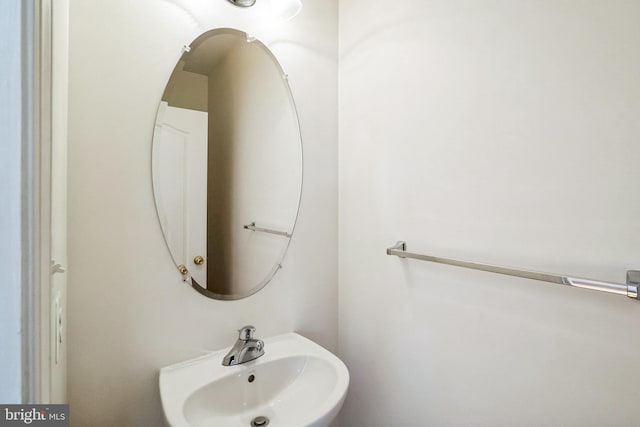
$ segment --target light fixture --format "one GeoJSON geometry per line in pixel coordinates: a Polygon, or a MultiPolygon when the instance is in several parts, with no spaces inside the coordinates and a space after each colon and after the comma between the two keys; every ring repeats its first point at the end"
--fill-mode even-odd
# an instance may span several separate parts
{"type": "MultiPolygon", "coordinates": [[[[302,6],[301,0],[260,0],[261,4],[266,4],[266,9],[272,18],[280,22],[289,20],[296,16],[301,11],[302,6]]],[[[247,8],[255,5],[257,0],[226,0],[235,6],[247,8]]],[[[263,6],[259,6],[258,9],[263,6]]]]}
{"type": "Polygon", "coordinates": [[[257,0],[228,0],[228,1],[236,6],[243,7],[249,7],[254,5],[256,1],[257,0]]]}

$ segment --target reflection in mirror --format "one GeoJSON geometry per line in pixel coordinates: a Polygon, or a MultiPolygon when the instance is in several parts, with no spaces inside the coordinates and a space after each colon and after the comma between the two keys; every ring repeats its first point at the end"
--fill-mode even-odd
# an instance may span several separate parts
{"type": "Polygon", "coordinates": [[[158,109],[153,140],[153,184],[157,210],[164,236],[175,263],[194,288],[206,296],[219,299],[239,299],[255,293],[267,284],[281,265],[295,225],[302,186],[302,147],[296,110],[286,77],[276,59],[262,43],[237,30],[217,29],[200,35],[181,56],[169,80],[158,109]]]}

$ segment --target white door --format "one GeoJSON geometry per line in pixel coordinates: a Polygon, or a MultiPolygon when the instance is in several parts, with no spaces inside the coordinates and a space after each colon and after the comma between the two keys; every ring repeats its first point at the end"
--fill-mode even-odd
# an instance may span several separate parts
{"type": "Polygon", "coordinates": [[[162,229],[176,264],[186,266],[191,276],[202,286],[206,288],[206,219],[207,181],[207,137],[208,121],[206,112],[185,109],[168,106],[166,102],[161,102],[156,123],[153,150],[153,172],[154,192],[162,229]],[[200,255],[205,261],[198,266],[194,261],[200,255]]]}

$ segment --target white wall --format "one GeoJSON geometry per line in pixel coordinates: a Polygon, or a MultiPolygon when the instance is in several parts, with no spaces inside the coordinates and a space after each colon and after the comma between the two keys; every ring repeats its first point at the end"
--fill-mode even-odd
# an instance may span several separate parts
{"type": "Polygon", "coordinates": [[[640,373],[634,367],[640,356],[639,303],[620,297],[386,256],[384,248],[405,239],[411,251],[623,282],[626,269],[640,269],[640,55],[640,3],[628,1],[438,1],[343,0],[340,4],[340,184],[339,188],[340,258],[340,352],[352,374],[351,388],[342,415],[342,426],[551,426],[638,425],[640,373]]]}
{"type": "Polygon", "coordinates": [[[21,337],[21,269],[21,188],[22,184],[21,175],[22,102],[21,79],[21,1],[13,0],[0,3],[0,50],[5,64],[0,71],[0,159],[0,253],[0,328],[2,336],[0,343],[0,403],[20,403],[22,399],[21,392],[21,360],[22,354],[21,337]]]}
{"type": "Polygon", "coordinates": [[[335,351],[337,344],[337,115],[337,1],[306,0],[300,15],[291,22],[272,28],[255,29],[262,22],[259,9],[244,12],[224,2],[174,1],[83,0],[71,2],[69,128],[69,395],[73,425],[112,426],[161,425],[162,416],[157,383],[158,368],[234,343],[237,328],[251,322],[261,337],[294,330],[335,351]],[[188,44],[203,31],[222,26],[250,30],[271,48],[287,72],[299,111],[304,143],[305,179],[299,221],[283,268],[266,288],[249,298],[235,302],[208,300],[183,284],[166,248],[154,208],[151,183],[151,141],[156,108],[183,44],[188,44]]]}
{"type": "Polygon", "coordinates": [[[288,232],[293,230],[299,203],[302,178],[302,150],[298,122],[289,88],[280,68],[261,44],[242,41],[240,46],[236,47],[219,60],[209,77],[209,136],[211,143],[208,161],[209,173],[206,178],[209,191],[216,196],[209,198],[206,209],[208,229],[214,243],[207,246],[208,267],[206,287],[211,291],[228,294],[245,294],[261,288],[270,279],[286,251],[289,241],[286,237],[246,230],[243,225],[255,222],[257,226],[288,232]]]}

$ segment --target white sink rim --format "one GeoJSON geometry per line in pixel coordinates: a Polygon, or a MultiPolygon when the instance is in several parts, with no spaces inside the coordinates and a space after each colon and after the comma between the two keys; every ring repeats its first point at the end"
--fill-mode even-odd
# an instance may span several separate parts
{"type": "Polygon", "coordinates": [[[311,425],[320,420],[335,416],[341,407],[345,397],[349,383],[349,374],[347,368],[341,360],[330,352],[314,342],[294,332],[263,339],[265,343],[265,354],[256,360],[239,365],[231,366],[222,366],[221,361],[231,347],[196,358],[165,367],[160,370],[159,382],[161,399],[165,418],[172,427],[183,427],[191,426],[184,413],[183,409],[186,402],[194,393],[207,385],[231,375],[240,374],[262,365],[293,356],[303,356],[321,359],[329,363],[336,371],[336,384],[332,391],[314,411],[314,415],[307,425],[311,425]],[[206,376],[202,374],[203,370],[207,372],[206,376]]]}

